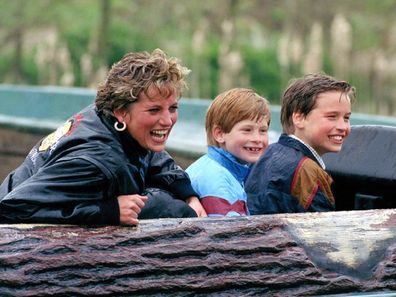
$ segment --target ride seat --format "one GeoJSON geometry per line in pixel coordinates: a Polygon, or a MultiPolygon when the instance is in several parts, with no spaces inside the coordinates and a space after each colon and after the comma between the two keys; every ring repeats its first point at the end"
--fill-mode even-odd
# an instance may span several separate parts
{"type": "Polygon", "coordinates": [[[326,165],[326,169],[330,174],[334,181],[334,191],[336,202],[336,210],[354,210],[365,209],[396,208],[396,127],[367,125],[360,126],[352,126],[350,134],[344,143],[340,152],[336,153],[329,153],[324,155],[323,159],[326,165]]]}

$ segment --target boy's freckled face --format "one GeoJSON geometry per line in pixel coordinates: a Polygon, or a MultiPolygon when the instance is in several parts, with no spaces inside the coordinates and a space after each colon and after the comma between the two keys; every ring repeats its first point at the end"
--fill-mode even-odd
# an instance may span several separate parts
{"type": "Polygon", "coordinates": [[[340,151],[345,138],[350,134],[350,125],[351,105],[350,100],[347,95],[337,91],[329,91],[318,95],[315,106],[306,117],[302,117],[294,123],[295,125],[295,135],[314,149],[320,155],[330,152],[336,152],[340,151]]]}
{"type": "Polygon", "coordinates": [[[229,133],[222,133],[222,141],[221,146],[241,161],[248,163],[256,163],[268,145],[268,123],[266,118],[259,121],[245,120],[236,123],[229,133]]]}

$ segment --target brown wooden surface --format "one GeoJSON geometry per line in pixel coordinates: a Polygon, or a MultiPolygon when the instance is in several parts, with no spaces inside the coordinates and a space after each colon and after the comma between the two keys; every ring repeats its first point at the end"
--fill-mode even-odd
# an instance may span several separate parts
{"type": "Polygon", "coordinates": [[[26,225],[0,225],[0,292],[7,296],[47,296],[54,295],[77,296],[209,296],[309,296],[366,292],[386,292],[396,289],[396,210],[382,210],[258,216],[229,219],[165,219],[144,221],[137,227],[101,227],[26,225]]]}

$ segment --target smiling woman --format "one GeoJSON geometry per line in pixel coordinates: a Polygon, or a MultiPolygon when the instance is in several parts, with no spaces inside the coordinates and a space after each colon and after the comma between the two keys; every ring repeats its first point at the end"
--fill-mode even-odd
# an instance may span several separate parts
{"type": "Polygon", "coordinates": [[[73,116],[56,130],[34,146],[23,163],[14,171],[7,176],[0,188],[0,222],[15,223],[27,222],[46,223],[133,225],[138,224],[138,218],[183,217],[205,216],[206,214],[198,200],[187,175],[164,150],[166,141],[171,130],[177,119],[177,107],[185,82],[185,78],[189,71],[174,58],[168,58],[164,52],[158,49],[150,53],[129,53],[113,66],[104,82],[99,86],[95,102],[73,116]]]}
{"type": "Polygon", "coordinates": [[[178,99],[177,94],[170,93],[168,97],[164,97],[159,90],[154,87],[149,87],[147,94],[142,93],[138,102],[132,104],[125,110],[120,109],[115,111],[115,115],[119,122],[125,123],[128,131],[138,141],[140,145],[147,149],[158,152],[164,150],[167,138],[177,120],[178,99]]]}

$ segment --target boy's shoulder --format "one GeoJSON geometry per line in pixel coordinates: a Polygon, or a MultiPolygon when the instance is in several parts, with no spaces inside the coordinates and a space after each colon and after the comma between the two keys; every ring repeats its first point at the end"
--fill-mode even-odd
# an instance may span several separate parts
{"type": "Polygon", "coordinates": [[[226,169],[214,160],[209,157],[207,153],[198,159],[189,166],[185,171],[189,174],[190,178],[193,178],[198,176],[202,179],[211,179],[213,175],[218,175],[218,174],[226,169]]]}
{"type": "Polygon", "coordinates": [[[297,140],[289,136],[285,135],[280,138],[278,142],[270,144],[258,162],[254,165],[250,175],[255,175],[259,174],[261,180],[271,180],[279,178],[283,179],[292,178],[302,159],[307,158],[316,164],[313,160],[308,148],[304,147],[304,145],[297,140]]]}
{"type": "Polygon", "coordinates": [[[269,158],[273,158],[282,159],[279,161],[291,161],[296,159],[300,159],[306,156],[312,158],[313,158],[313,154],[310,151],[308,147],[301,142],[294,138],[286,134],[282,134],[278,141],[274,143],[270,144],[263,155],[263,157],[269,158]]]}
{"type": "Polygon", "coordinates": [[[300,143],[296,140],[287,135],[282,135],[278,141],[269,145],[265,151],[263,155],[257,163],[264,162],[273,162],[277,163],[279,162],[283,164],[293,160],[302,158],[305,154],[304,149],[300,143]]]}
{"type": "MultiPolygon", "coordinates": [[[[213,185],[226,183],[227,184],[234,183],[237,179],[231,171],[223,164],[217,160],[212,158],[207,153],[194,162],[185,170],[189,176],[193,184],[196,183],[205,183],[213,185]]],[[[249,171],[246,167],[246,176],[249,171]]]]}
{"type": "Polygon", "coordinates": [[[231,172],[214,160],[205,155],[204,155],[188,167],[186,171],[190,178],[194,190],[198,193],[201,198],[207,196],[228,197],[232,201],[236,200],[244,194],[244,191],[231,172]]]}

